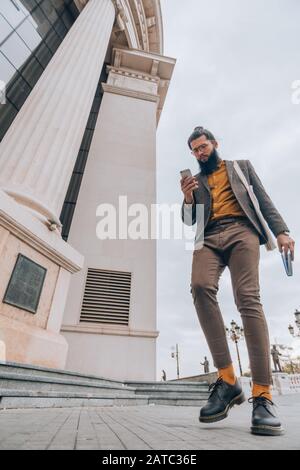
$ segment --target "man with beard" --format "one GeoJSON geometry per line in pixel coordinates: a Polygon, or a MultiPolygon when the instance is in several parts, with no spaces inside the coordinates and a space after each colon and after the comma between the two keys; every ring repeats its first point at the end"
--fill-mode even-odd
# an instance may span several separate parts
{"type": "MultiPolygon", "coordinates": [[[[214,365],[218,370],[218,380],[210,386],[211,393],[205,406],[200,409],[199,421],[209,423],[225,419],[231,407],[236,404],[241,404],[245,399],[240,383],[235,374],[228,346],[224,324],[217,299],[220,277],[226,266],[229,267],[236,306],[241,315],[249,357],[252,377],[252,397],[248,400],[253,403],[251,432],[255,434],[272,435],[279,435],[283,433],[283,428],[274,410],[271,392],[272,383],[268,329],[260,300],[259,267],[260,245],[267,243],[266,235],[253,206],[246,189],[234,168],[233,161],[222,159],[217,150],[218,144],[212,133],[202,127],[196,127],[188,140],[188,144],[200,167],[200,173],[191,177],[186,176],[181,179],[181,187],[184,197],[182,208],[182,221],[188,225],[193,225],[196,221],[196,204],[204,204],[203,243],[201,249],[194,249],[193,255],[191,279],[191,291],[196,311],[214,361],[214,365]]],[[[289,235],[289,229],[269,197],[249,160],[238,160],[239,165],[258,200],[262,214],[276,238],[279,251],[290,252],[293,260],[294,254],[294,241],[289,235]]]]}

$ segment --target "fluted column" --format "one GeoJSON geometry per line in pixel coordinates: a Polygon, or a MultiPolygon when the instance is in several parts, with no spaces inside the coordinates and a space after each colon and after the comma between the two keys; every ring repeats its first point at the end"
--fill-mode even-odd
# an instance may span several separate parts
{"type": "Polygon", "coordinates": [[[90,0],[78,18],[54,56],[19,113],[0,145],[0,187],[19,202],[52,220],[57,221],[65,196],[71,175],[80,146],[107,49],[115,17],[115,8],[112,0],[90,0]]]}

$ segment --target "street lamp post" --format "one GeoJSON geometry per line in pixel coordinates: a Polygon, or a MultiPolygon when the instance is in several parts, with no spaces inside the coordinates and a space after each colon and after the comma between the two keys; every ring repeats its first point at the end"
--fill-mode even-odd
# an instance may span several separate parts
{"type": "Polygon", "coordinates": [[[293,337],[300,337],[300,311],[296,309],[294,313],[295,317],[295,323],[298,329],[298,331],[299,332],[295,333],[295,328],[290,324],[288,327],[288,329],[290,333],[293,337]]]}
{"type": "Polygon", "coordinates": [[[226,332],[228,336],[231,340],[235,342],[238,360],[240,372],[241,377],[243,375],[240,357],[238,345],[238,341],[244,337],[244,332],[243,328],[239,327],[236,322],[233,319],[230,323],[231,327],[230,329],[226,327],[226,332]]]}
{"type": "MultiPolygon", "coordinates": [[[[171,357],[174,358],[176,358],[177,366],[177,377],[179,380],[179,357],[178,344],[176,344],[176,351],[171,353],[171,357]]],[[[171,348],[174,349],[174,346],[171,348]]]]}

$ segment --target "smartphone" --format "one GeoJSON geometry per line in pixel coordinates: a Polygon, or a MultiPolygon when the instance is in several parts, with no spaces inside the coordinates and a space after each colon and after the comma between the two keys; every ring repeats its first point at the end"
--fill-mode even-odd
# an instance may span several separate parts
{"type": "Polygon", "coordinates": [[[288,276],[292,276],[293,274],[292,261],[291,257],[291,253],[289,251],[286,256],[284,253],[281,253],[282,258],[286,273],[288,276]]]}
{"type": "Polygon", "coordinates": [[[190,177],[192,176],[191,170],[189,169],[183,169],[185,170],[181,170],[180,173],[182,177],[182,178],[187,176],[190,177]]]}

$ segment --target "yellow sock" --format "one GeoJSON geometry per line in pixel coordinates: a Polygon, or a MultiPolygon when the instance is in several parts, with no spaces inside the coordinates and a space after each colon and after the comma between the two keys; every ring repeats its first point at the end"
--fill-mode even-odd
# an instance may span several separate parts
{"type": "Polygon", "coordinates": [[[252,395],[253,397],[257,397],[263,394],[262,396],[269,399],[270,400],[272,400],[271,387],[270,385],[262,385],[256,384],[254,383],[252,387],[252,395]]]}
{"type": "Polygon", "coordinates": [[[234,371],[233,365],[231,363],[230,365],[224,368],[218,369],[218,377],[222,377],[223,380],[228,383],[232,385],[234,385],[236,381],[236,377],[234,371]]]}

